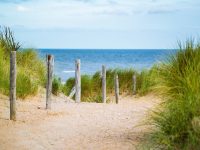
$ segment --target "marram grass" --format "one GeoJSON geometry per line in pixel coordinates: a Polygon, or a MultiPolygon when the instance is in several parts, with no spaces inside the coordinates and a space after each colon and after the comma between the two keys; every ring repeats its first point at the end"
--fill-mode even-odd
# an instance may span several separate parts
{"type": "MultiPolygon", "coordinates": [[[[17,63],[17,77],[16,86],[17,86],[16,90],[16,94],[18,98],[22,98],[23,99],[30,95],[34,95],[37,94],[39,86],[43,86],[44,88],[45,82],[45,74],[46,74],[44,62],[40,60],[38,55],[36,51],[32,49],[21,50],[15,49],[17,45],[18,47],[20,43],[15,43],[14,38],[12,32],[9,32],[10,36],[6,36],[3,34],[5,34],[4,30],[1,30],[0,33],[0,93],[7,95],[9,95],[9,86],[10,66],[10,52],[12,49],[17,50],[17,55],[16,59],[17,63]],[[13,41],[12,42],[11,46],[8,41],[11,41],[9,40],[13,41]],[[12,38],[12,40],[11,40],[11,39],[8,38],[12,38]]],[[[9,28],[5,28],[7,29],[6,32],[9,28]]]]}
{"type": "MultiPolygon", "coordinates": [[[[44,87],[45,83],[45,68],[44,64],[39,58],[34,50],[22,50],[24,51],[17,52],[17,77],[16,86],[17,84],[16,93],[17,97],[24,99],[25,98],[30,95],[34,95],[37,94],[38,90],[39,87],[42,86],[44,87]],[[27,57],[28,59],[25,58],[27,57]]],[[[1,59],[0,64],[0,92],[6,95],[10,94],[9,93],[9,78],[10,74],[9,65],[9,59],[1,59]]],[[[2,51],[1,47],[0,49],[0,53],[2,51]]],[[[5,56],[8,57],[10,56],[5,56]]]]}
{"type": "MultiPolygon", "coordinates": [[[[118,73],[119,81],[120,94],[132,95],[133,93],[133,75],[136,74],[137,78],[137,93],[141,96],[146,94],[150,91],[153,84],[153,82],[151,82],[152,75],[151,71],[145,70],[147,71],[143,71],[140,73],[137,72],[132,69],[121,69],[118,68],[114,69],[108,69],[106,73],[106,87],[107,95],[114,95],[114,75],[118,73]]],[[[102,102],[102,97],[101,99],[102,91],[101,72],[97,72],[93,75],[82,75],[81,78],[81,99],[82,101],[93,102],[102,102]]],[[[75,78],[71,78],[66,81],[66,82],[63,88],[63,92],[67,95],[69,95],[71,90],[75,84],[75,78]]]]}
{"type": "Polygon", "coordinates": [[[158,132],[155,135],[156,142],[160,145],[164,145],[166,149],[194,149],[194,150],[199,148],[200,140],[200,135],[199,131],[200,127],[200,48],[199,44],[195,45],[193,41],[187,41],[185,45],[181,44],[179,49],[177,53],[169,57],[168,61],[163,63],[157,70],[156,85],[156,89],[162,98],[163,102],[159,110],[154,113],[153,117],[153,121],[154,125],[158,128],[158,132]]]}

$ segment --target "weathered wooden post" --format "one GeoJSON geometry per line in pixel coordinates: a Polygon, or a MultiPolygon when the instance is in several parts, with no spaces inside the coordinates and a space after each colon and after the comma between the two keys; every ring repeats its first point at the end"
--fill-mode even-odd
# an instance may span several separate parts
{"type": "Polygon", "coordinates": [[[54,59],[52,55],[47,55],[47,78],[46,93],[46,109],[51,109],[51,103],[52,87],[53,73],[54,59]]]}
{"type": "Polygon", "coordinates": [[[115,79],[114,77],[115,85],[115,92],[116,104],[120,103],[119,102],[119,83],[118,76],[119,75],[115,74],[115,79]]]}
{"type": "Polygon", "coordinates": [[[104,64],[102,67],[102,102],[105,103],[106,103],[106,68],[104,64]]]}
{"type": "Polygon", "coordinates": [[[134,74],[133,77],[133,95],[137,94],[136,93],[136,87],[137,83],[136,74],[134,74]]]}
{"type": "Polygon", "coordinates": [[[10,120],[14,120],[15,122],[16,118],[16,51],[11,51],[10,56],[10,120]]]}
{"type": "Polygon", "coordinates": [[[75,97],[75,101],[76,103],[80,103],[81,101],[81,79],[80,64],[80,59],[77,59],[75,62],[75,91],[76,89],[75,97]]]}

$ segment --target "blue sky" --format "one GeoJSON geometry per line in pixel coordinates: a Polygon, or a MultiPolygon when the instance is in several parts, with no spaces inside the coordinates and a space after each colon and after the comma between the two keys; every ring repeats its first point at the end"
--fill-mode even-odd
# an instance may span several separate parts
{"type": "Polygon", "coordinates": [[[24,47],[45,48],[126,48],[175,48],[177,40],[183,41],[189,37],[195,37],[199,38],[200,28],[200,0],[0,0],[0,25],[10,26],[14,30],[16,38],[22,43],[24,47]]]}

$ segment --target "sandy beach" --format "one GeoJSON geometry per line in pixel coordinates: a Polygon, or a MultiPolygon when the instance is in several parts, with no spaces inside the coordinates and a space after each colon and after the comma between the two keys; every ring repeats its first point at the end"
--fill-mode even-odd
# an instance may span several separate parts
{"type": "Polygon", "coordinates": [[[17,121],[13,122],[8,120],[9,116],[9,102],[7,97],[1,97],[0,102],[0,149],[3,150],[17,149],[24,150],[56,150],[54,149],[65,150],[67,149],[72,150],[87,149],[96,150],[94,149],[103,150],[110,150],[135,149],[137,145],[142,139],[144,134],[148,132],[151,127],[147,125],[143,125],[150,110],[157,105],[158,99],[151,95],[139,98],[129,97],[121,97],[121,102],[117,105],[113,103],[108,104],[84,103],[77,104],[70,100],[65,96],[53,97],[52,110],[45,110],[45,98],[43,94],[41,96],[33,98],[29,100],[17,102],[17,121]]]}

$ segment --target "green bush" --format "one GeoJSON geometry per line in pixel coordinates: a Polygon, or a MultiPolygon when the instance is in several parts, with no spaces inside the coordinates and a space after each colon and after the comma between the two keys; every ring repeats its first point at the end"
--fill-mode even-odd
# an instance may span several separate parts
{"type": "Polygon", "coordinates": [[[180,49],[176,54],[169,57],[168,61],[159,66],[157,73],[156,83],[157,85],[156,89],[162,97],[164,102],[162,104],[160,109],[154,113],[153,118],[154,123],[159,130],[159,131],[156,135],[156,139],[159,144],[165,145],[167,149],[199,149],[200,139],[200,134],[195,131],[193,123],[195,118],[198,118],[200,115],[200,57],[200,44],[195,45],[194,42],[189,41],[184,45],[180,45],[180,49]]]}

